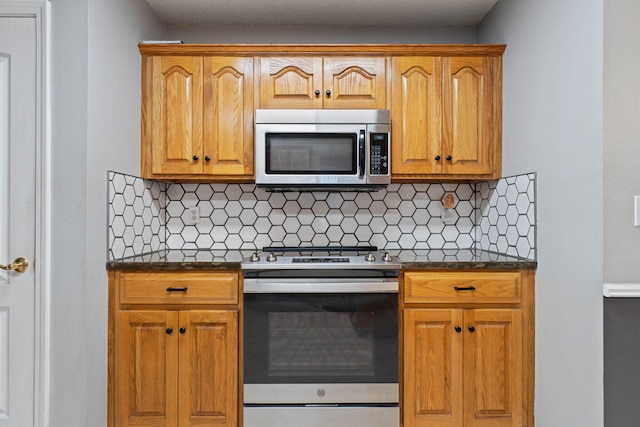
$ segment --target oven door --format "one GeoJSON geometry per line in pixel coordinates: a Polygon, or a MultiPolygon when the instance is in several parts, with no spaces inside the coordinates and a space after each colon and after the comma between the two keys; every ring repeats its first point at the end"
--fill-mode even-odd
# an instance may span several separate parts
{"type": "Polygon", "coordinates": [[[305,404],[398,403],[398,294],[391,292],[314,293],[308,291],[300,293],[244,293],[244,404],[305,404]]]}

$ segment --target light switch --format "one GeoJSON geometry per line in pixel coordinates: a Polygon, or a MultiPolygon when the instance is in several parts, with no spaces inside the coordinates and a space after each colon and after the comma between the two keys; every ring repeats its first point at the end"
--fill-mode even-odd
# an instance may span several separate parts
{"type": "Polygon", "coordinates": [[[634,226],[640,226],[640,196],[634,196],[634,226]]]}

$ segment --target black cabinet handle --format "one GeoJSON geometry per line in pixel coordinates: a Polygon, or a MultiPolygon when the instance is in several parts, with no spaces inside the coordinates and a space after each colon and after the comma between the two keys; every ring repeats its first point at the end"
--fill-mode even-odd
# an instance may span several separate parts
{"type": "Polygon", "coordinates": [[[179,333],[181,334],[185,334],[186,332],[186,328],[183,327],[179,329],[179,333]]]}
{"type": "Polygon", "coordinates": [[[171,335],[173,332],[173,328],[167,328],[166,330],[166,334],[169,335],[171,335]]]}
{"type": "Polygon", "coordinates": [[[200,158],[196,155],[195,155],[192,157],[194,161],[196,161],[200,158]]]}
{"type": "Polygon", "coordinates": [[[462,330],[463,329],[459,326],[457,326],[454,328],[457,333],[460,333],[462,330]]]}
{"type": "Polygon", "coordinates": [[[331,90],[326,90],[326,93],[327,97],[331,96],[331,90]]]}
{"type": "Polygon", "coordinates": [[[170,287],[165,290],[168,292],[187,292],[188,288],[186,287],[178,288],[170,287]]]}
{"type": "Polygon", "coordinates": [[[474,331],[475,333],[475,327],[473,326],[469,326],[468,328],[469,332],[473,333],[474,331]]]}
{"type": "Polygon", "coordinates": [[[207,162],[211,160],[210,156],[205,156],[205,161],[207,161],[207,162]]]}
{"type": "Polygon", "coordinates": [[[472,291],[476,290],[476,288],[472,286],[466,287],[460,287],[456,286],[453,288],[457,291],[472,291]]]}
{"type": "Polygon", "coordinates": [[[452,156],[450,155],[449,154],[446,158],[446,160],[451,161],[452,160],[452,156]]]}
{"type": "Polygon", "coordinates": [[[316,97],[320,95],[320,90],[315,90],[315,93],[316,97]]]}
{"type": "Polygon", "coordinates": [[[435,158],[436,161],[440,161],[441,160],[441,156],[440,155],[436,155],[435,158]]]}

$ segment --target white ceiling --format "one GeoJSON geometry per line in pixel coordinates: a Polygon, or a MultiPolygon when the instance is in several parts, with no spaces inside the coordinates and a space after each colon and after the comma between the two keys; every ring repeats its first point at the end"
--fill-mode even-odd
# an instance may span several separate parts
{"type": "Polygon", "coordinates": [[[146,0],[165,23],[185,25],[190,24],[252,24],[275,25],[326,25],[349,26],[465,26],[478,24],[498,0],[267,0],[146,0]]]}

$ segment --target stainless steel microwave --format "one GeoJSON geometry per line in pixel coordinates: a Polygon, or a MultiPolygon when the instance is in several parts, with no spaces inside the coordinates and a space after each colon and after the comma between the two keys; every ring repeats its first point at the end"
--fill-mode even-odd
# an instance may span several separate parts
{"type": "Polygon", "coordinates": [[[331,189],[375,190],[388,185],[391,177],[390,170],[391,142],[389,110],[302,110],[258,109],[255,116],[255,126],[256,184],[263,187],[282,190],[331,189]]]}

